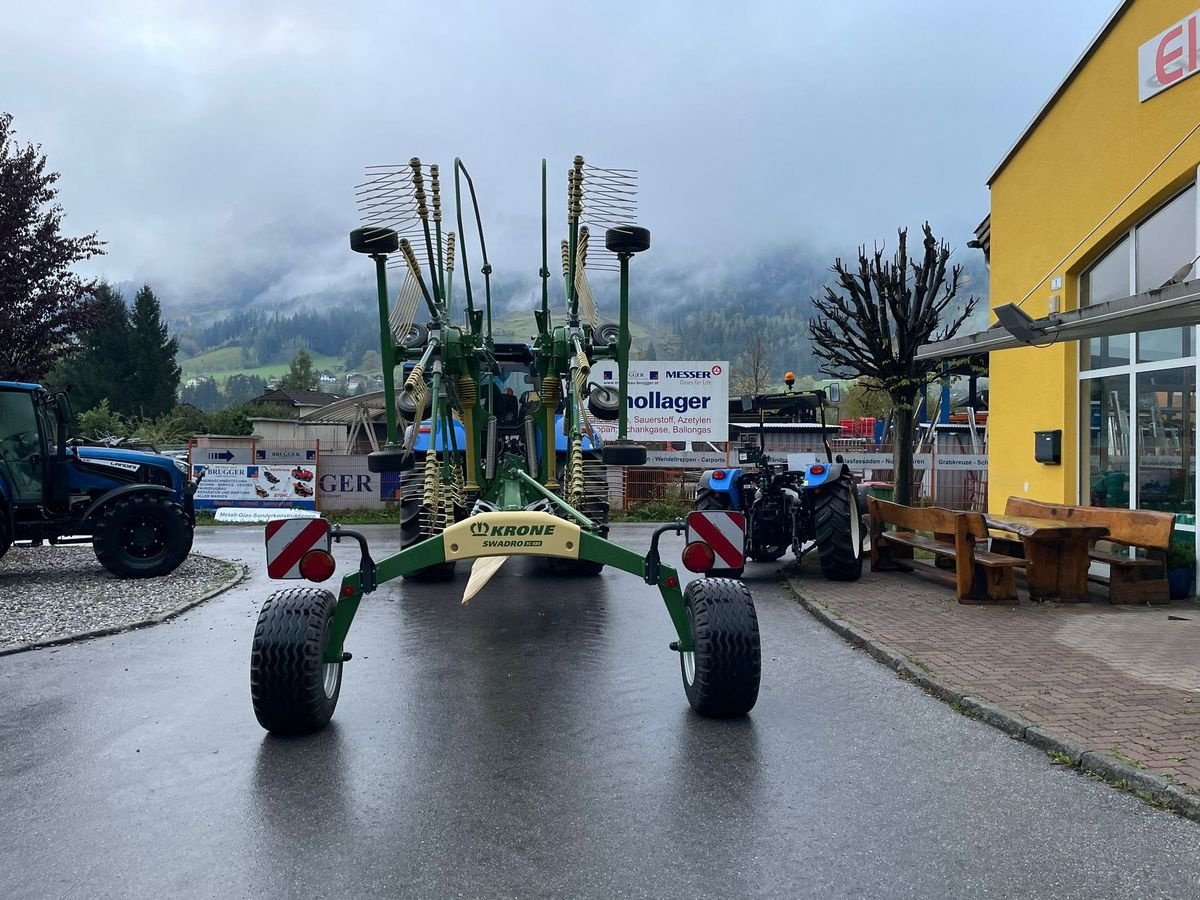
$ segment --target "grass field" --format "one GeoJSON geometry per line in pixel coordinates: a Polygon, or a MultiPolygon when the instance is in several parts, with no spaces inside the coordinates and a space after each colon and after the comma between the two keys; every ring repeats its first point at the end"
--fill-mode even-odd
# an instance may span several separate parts
{"type": "MultiPolygon", "coordinates": [[[[286,374],[290,368],[288,363],[254,367],[242,366],[241,347],[224,347],[187,358],[181,358],[179,361],[184,379],[201,375],[206,375],[222,380],[234,374],[243,374],[268,379],[286,374]]],[[[342,360],[338,357],[312,354],[313,365],[314,369],[333,369],[342,367],[342,360]]]]}

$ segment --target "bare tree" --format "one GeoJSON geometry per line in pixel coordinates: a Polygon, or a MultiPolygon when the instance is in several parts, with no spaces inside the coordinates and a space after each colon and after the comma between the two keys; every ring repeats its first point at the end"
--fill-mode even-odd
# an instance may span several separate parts
{"type": "Polygon", "coordinates": [[[951,252],[948,244],[935,238],[929,223],[924,223],[923,257],[919,260],[909,260],[906,229],[899,229],[899,245],[891,261],[885,261],[880,246],[869,257],[865,247],[860,247],[857,271],[850,271],[838,257],[834,262],[835,285],[825,287],[823,296],[812,299],[816,314],[809,323],[814,355],[823,360],[822,371],[835,377],[851,375],[872,380],[887,393],[895,410],[894,463],[895,500],[907,505],[912,500],[914,419],[917,403],[927,384],[936,378],[942,364],[937,360],[918,360],[915,353],[922,344],[946,340],[954,335],[974,310],[978,300],[972,295],[958,314],[942,327],[942,317],[956,297],[962,272],[961,266],[952,266],[947,282],[947,265],[951,252]]]}
{"type": "Polygon", "coordinates": [[[770,367],[769,344],[765,331],[760,328],[750,336],[743,352],[738,356],[733,365],[734,376],[732,386],[736,395],[759,395],[770,385],[770,367]]]}

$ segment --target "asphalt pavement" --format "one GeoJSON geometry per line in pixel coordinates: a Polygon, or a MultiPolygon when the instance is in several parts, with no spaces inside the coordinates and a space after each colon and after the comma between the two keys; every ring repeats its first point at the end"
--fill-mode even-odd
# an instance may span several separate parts
{"type": "MultiPolygon", "coordinates": [[[[271,738],[256,724],[249,700],[248,657],[257,609],[273,586],[265,577],[260,528],[200,528],[196,550],[251,565],[251,580],[166,625],[0,660],[0,897],[889,897],[1184,897],[1200,895],[1200,827],[1049,761],[1043,754],[926,696],[813,621],[781,588],[776,565],[753,566],[747,574],[759,612],[764,657],[761,700],[744,721],[708,721],[693,715],[684,696],[669,621],[656,592],[625,573],[607,571],[597,580],[544,575],[533,560],[512,560],[468,607],[458,604],[467,570],[448,586],[388,584],[366,599],[351,631],[340,705],[328,730],[306,739],[271,738]]],[[[618,541],[645,550],[651,526],[615,527],[618,541]]],[[[389,549],[388,531],[370,527],[376,559],[389,549]]],[[[678,559],[680,539],[667,537],[664,554],[678,559]]],[[[354,545],[342,545],[338,559],[350,563],[354,545]]]]}

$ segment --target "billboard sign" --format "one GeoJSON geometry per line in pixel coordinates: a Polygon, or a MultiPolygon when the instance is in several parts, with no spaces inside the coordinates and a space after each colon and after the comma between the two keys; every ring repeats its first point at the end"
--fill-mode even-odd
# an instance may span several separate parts
{"type": "Polygon", "coordinates": [[[1142,103],[1199,71],[1198,56],[1200,48],[1200,10],[1196,10],[1140,46],[1138,52],[1138,78],[1139,100],[1142,103]]]}
{"type": "Polygon", "coordinates": [[[217,465],[193,464],[193,477],[203,475],[194,498],[196,509],[212,509],[226,507],[260,508],[273,507],[288,507],[306,509],[316,509],[316,466],[258,465],[217,465]]]}
{"type": "MultiPolygon", "coordinates": [[[[728,363],[724,361],[630,361],[628,389],[628,437],[635,441],[728,441],[728,363]]],[[[614,390],[618,388],[618,368],[613,361],[601,361],[594,365],[591,372],[593,380],[614,390]]],[[[618,432],[617,422],[601,422],[592,420],[593,427],[604,440],[616,439],[618,432]]]]}

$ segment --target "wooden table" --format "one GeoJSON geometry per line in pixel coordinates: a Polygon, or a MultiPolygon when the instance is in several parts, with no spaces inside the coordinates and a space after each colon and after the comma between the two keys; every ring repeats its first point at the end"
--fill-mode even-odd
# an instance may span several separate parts
{"type": "Polygon", "coordinates": [[[984,517],[988,528],[1013,533],[1021,538],[1027,561],[1026,574],[1031,599],[1042,601],[1088,602],[1089,547],[1093,541],[1108,534],[1107,527],[1039,518],[985,513],[984,517]]]}

